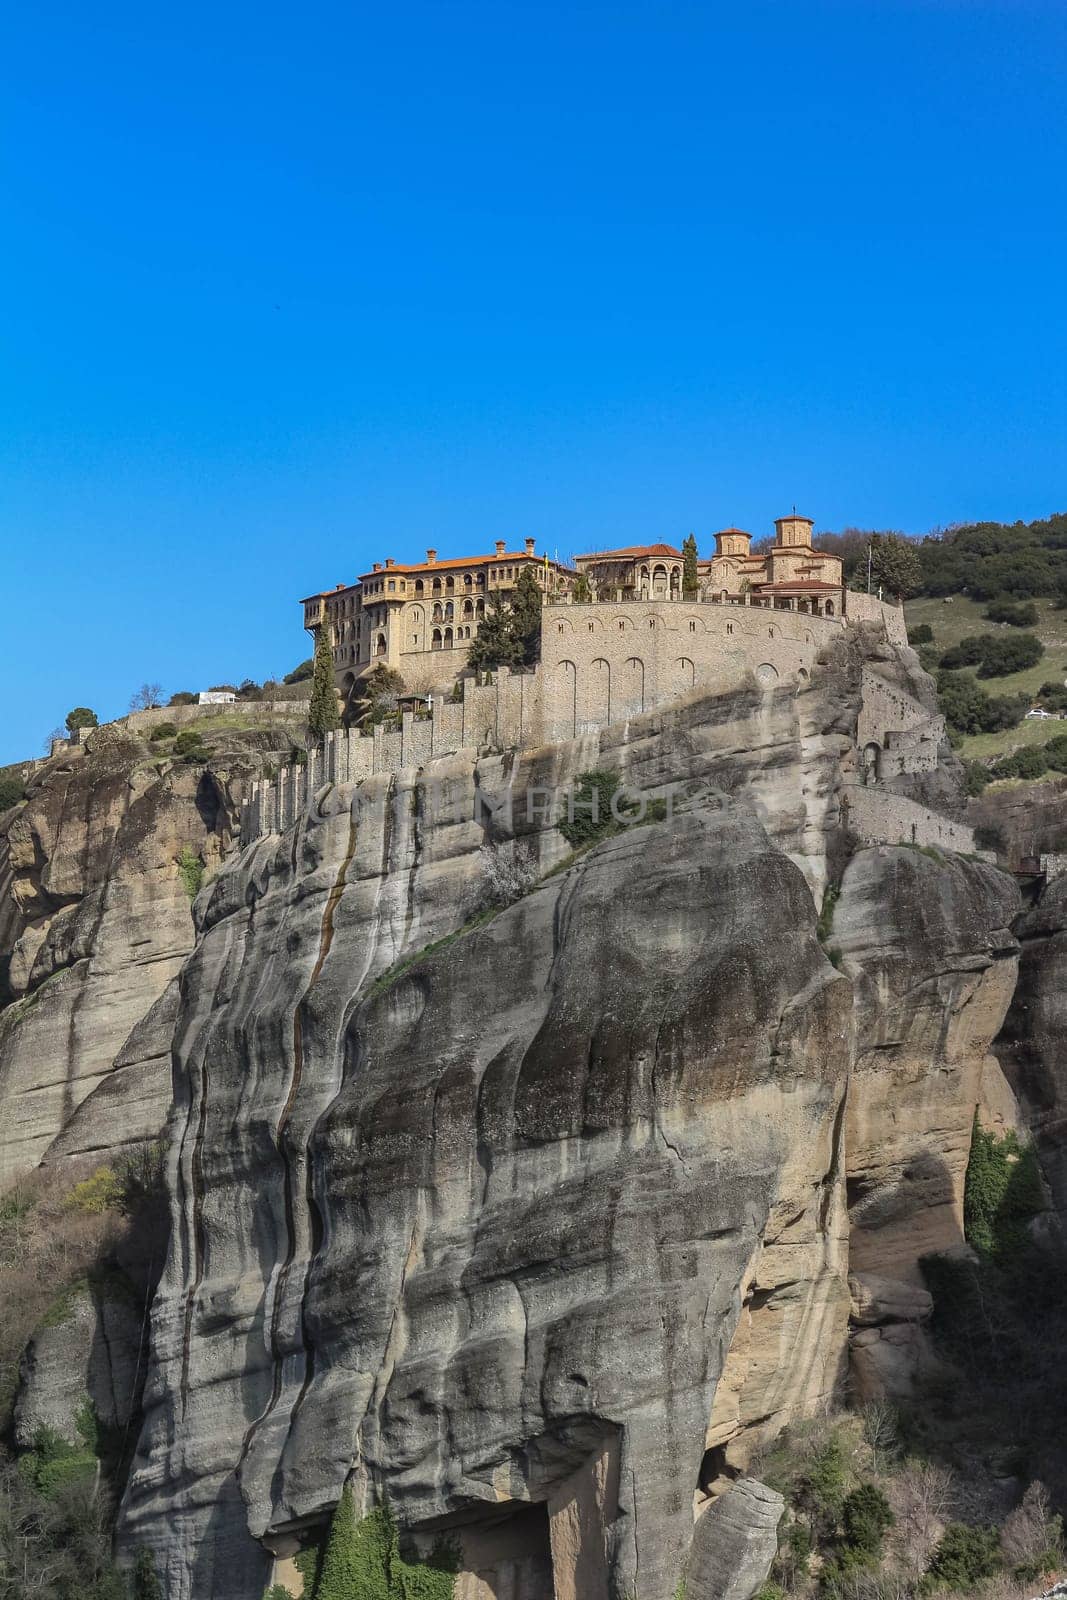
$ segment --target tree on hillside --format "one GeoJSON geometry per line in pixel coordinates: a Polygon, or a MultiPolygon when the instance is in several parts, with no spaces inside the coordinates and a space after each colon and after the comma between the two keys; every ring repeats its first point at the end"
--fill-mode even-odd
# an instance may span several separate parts
{"type": "Polygon", "coordinates": [[[501,666],[513,667],[520,664],[522,655],[521,645],[516,637],[509,606],[504,596],[495,590],[487,598],[485,615],[469,648],[468,663],[476,672],[501,666]]]}
{"type": "Polygon", "coordinates": [[[130,710],[134,712],[147,709],[154,709],[161,705],[163,692],[160,683],[145,683],[131,696],[130,705],[130,710]]]}
{"type": "Polygon", "coordinates": [[[67,729],[71,734],[81,728],[94,728],[98,726],[98,718],[96,713],[88,707],[79,706],[72,709],[67,715],[65,720],[67,729]]]}
{"type": "Polygon", "coordinates": [[[378,662],[356,687],[353,698],[353,708],[356,721],[361,724],[375,725],[397,711],[399,696],[405,689],[405,681],[399,672],[389,667],[383,662],[378,662]]]}
{"type": "Polygon", "coordinates": [[[690,533],[683,542],[683,566],[682,589],[683,600],[697,599],[699,590],[697,562],[698,558],[697,543],[694,535],[690,533]]]}
{"type": "Polygon", "coordinates": [[[339,727],[339,717],[334,679],[334,668],[329,625],[324,619],[316,629],[312,687],[309,707],[308,720],[311,731],[321,739],[326,733],[339,727]]]}
{"type": "Polygon", "coordinates": [[[870,541],[871,568],[873,580],[900,600],[918,591],[922,583],[922,567],[916,548],[910,540],[895,534],[873,534],[870,541]]]}
{"type": "Polygon", "coordinates": [[[505,666],[510,668],[532,665],[540,658],[541,591],[532,568],[526,567],[508,601],[498,592],[491,593],[487,602],[486,614],[470,647],[468,658],[470,666],[477,671],[505,666]]]}
{"type": "Polygon", "coordinates": [[[512,598],[512,610],[516,634],[522,645],[522,660],[524,665],[531,665],[540,659],[540,636],[542,593],[532,567],[527,566],[522,571],[512,598]]]}

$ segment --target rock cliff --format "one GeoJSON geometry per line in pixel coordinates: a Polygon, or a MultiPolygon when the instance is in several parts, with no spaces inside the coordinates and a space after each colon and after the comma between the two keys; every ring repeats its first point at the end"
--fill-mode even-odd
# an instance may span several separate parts
{"type": "MultiPolygon", "coordinates": [[[[909,846],[856,847],[842,795],[856,781],[865,674],[917,704],[929,691],[913,656],[858,633],[829,650],[809,683],[713,693],[540,752],[453,757],[348,789],[324,788],[298,827],[233,852],[234,792],[183,767],[56,766],[13,825],[0,861],[14,998],[0,1013],[0,1098],[10,1111],[8,1170],[154,1132],[166,1106],[171,1248],[154,1307],[144,1426],[121,1517],[121,1547],[151,1550],[170,1600],[257,1600],[302,1543],[322,1531],[347,1482],[364,1506],[385,1493],[416,1552],[446,1530],[462,1553],[457,1600],[670,1600],[688,1571],[690,1600],[752,1593],[773,1550],[778,1498],[751,1479],[762,1446],[787,1423],[846,1393],[905,1393],[928,1357],[919,1256],[961,1244],[963,1176],[975,1106],[1014,1104],[1020,1076],[990,1053],[1014,994],[1019,904],[1015,881],[987,863],[909,846]],[[559,803],[590,772],[614,775],[652,808],[572,854],[559,803]],[[187,843],[211,869],[191,916],[176,861],[187,843]]],[[[945,751],[937,765],[893,786],[914,801],[956,802],[956,765],[945,751]]],[[[40,1371],[57,1358],[47,1338],[30,1352],[40,1371]]]]}
{"type": "Polygon", "coordinates": [[[45,764],[31,783],[26,801],[6,817],[0,835],[0,1186],[29,1170],[48,1155],[89,1153],[159,1135],[170,1105],[170,1040],[176,1013],[178,971],[195,941],[188,883],[181,874],[183,850],[199,871],[210,876],[231,848],[242,781],[261,770],[272,743],[288,748],[288,738],[230,736],[218,775],[164,757],[161,747],[109,727],[45,764]]]}

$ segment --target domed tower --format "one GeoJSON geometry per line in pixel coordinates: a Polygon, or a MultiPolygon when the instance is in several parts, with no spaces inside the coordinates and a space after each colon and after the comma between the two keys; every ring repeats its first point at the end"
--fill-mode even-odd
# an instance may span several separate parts
{"type": "Polygon", "coordinates": [[[750,552],[751,534],[739,529],[731,527],[715,533],[716,557],[729,556],[747,558],[750,552]]]}
{"type": "Polygon", "coordinates": [[[794,511],[791,515],[775,520],[776,542],[779,547],[796,547],[811,548],[812,540],[813,520],[799,515],[794,511]]]}

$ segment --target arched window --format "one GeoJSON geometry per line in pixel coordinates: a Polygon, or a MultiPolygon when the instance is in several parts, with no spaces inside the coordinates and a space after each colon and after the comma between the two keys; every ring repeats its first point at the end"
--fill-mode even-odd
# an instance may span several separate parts
{"type": "Polygon", "coordinates": [[[416,595],[421,596],[424,591],[424,584],[422,579],[416,579],[414,583],[414,591],[416,595]]]}
{"type": "Polygon", "coordinates": [[[442,633],[440,628],[435,627],[432,632],[431,645],[431,649],[438,650],[442,648],[442,633]]]}
{"type": "Polygon", "coordinates": [[[454,611],[454,605],[452,601],[446,601],[444,608],[444,617],[447,622],[453,619],[454,611]]]}
{"type": "Polygon", "coordinates": [[[825,604],[824,614],[828,616],[833,616],[835,613],[833,600],[827,600],[825,604]]]}
{"type": "Polygon", "coordinates": [[[453,629],[447,626],[444,631],[444,649],[450,649],[453,647],[453,629]]]}
{"type": "Polygon", "coordinates": [[[438,595],[442,593],[441,584],[441,580],[439,577],[435,577],[432,581],[432,592],[434,595],[438,595]]]}
{"type": "Polygon", "coordinates": [[[467,599],[463,601],[462,614],[465,619],[473,616],[474,612],[473,600],[467,599]]]}
{"type": "Polygon", "coordinates": [[[386,639],[384,633],[379,633],[376,642],[376,654],[381,655],[386,654],[387,646],[386,639]]]}

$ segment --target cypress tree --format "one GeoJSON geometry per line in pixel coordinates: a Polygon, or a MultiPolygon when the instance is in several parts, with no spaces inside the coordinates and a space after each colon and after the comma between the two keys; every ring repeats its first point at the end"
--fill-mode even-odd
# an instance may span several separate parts
{"type": "Polygon", "coordinates": [[[532,567],[527,566],[522,571],[512,598],[512,612],[514,637],[521,650],[520,661],[525,665],[531,665],[540,659],[540,634],[542,593],[532,567]]]}
{"type": "Polygon", "coordinates": [[[696,599],[699,591],[699,585],[697,563],[698,556],[696,538],[691,532],[683,542],[683,561],[682,594],[684,599],[696,599]]]}
{"type": "Polygon", "coordinates": [[[329,626],[324,617],[316,631],[312,688],[308,720],[311,731],[321,739],[326,732],[336,729],[339,725],[339,719],[334,681],[334,670],[330,640],[329,626]]]}

